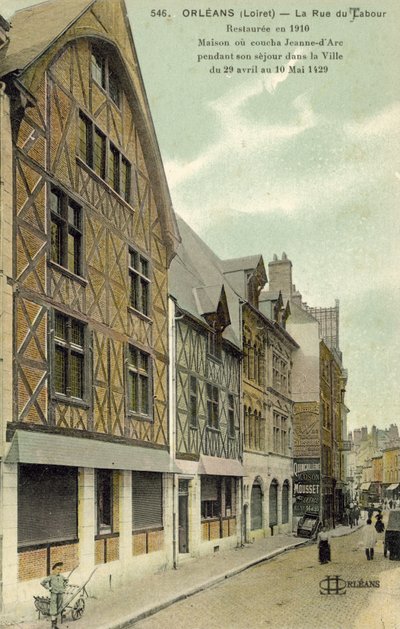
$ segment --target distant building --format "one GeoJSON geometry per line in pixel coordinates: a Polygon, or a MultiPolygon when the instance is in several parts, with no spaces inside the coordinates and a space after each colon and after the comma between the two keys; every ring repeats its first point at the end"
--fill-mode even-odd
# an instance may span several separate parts
{"type": "Polygon", "coordinates": [[[289,301],[290,314],[286,326],[287,331],[300,347],[293,354],[292,385],[293,412],[295,489],[294,515],[300,516],[307,510],[318,511],[325,522],[333,526],[341,518],[348,495],[346,461],[343,453],[351,447],[346,439],[348,410],[344,401],[347,373],[343,366],[339,344],[339,302],[332,309],[311,308],[303,303],[302,296],[292,283],[292,263],[284,253],[280,260],[277,256],[268,264],[269,292],[280,291],[283,301],[289,301]]]}

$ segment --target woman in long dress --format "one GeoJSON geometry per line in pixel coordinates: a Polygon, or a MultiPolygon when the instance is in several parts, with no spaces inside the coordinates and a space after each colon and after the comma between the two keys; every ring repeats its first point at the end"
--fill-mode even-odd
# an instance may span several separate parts
{"type": "Polygon", "coordinates": [[[318,535],[319,563],[325,564],[331,561],[331,555],[329,539],[329,535],[327,531],[326,527],[323,527],[318,535]]]}

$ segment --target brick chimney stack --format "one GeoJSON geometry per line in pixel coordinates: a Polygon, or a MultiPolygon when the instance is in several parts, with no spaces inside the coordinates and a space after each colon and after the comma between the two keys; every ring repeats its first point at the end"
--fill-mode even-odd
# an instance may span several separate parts
{"type": "Polygon", "coordinates": [[[274,293],[279,293],[280,290],[284,299],[291,298],[292,296],[292,264],[284,251],[282,254],[282,259],[279,260],[275,253],[273,257],[273,261],[269,262],[268,266],[269,288],[269,292],[274,293]]]}

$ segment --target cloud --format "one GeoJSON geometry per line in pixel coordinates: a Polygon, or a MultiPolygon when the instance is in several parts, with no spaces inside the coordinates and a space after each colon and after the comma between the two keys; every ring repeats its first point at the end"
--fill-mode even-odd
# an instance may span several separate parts
{"type": "Polygon", "coordinates": [[[180,185],[200,175],[207,169],[214,168],[226,159],[231,159],[233,154],[240,155],[241,159],[260,151],[260,146],[265,151],[274,147],[279,144],[295,137],[314,126],[316,122],[316,117],[309,103],[307,96],[303,94],[294,99],[290,106],[293,112],[293,119],[291,123],[282,125],[275,125],[263,124],[259,121],[251,121],[245,115],[246,107],[254,97],[265,97],[265,107],[268,107],[268,101],[276,91],[279,84],[286,80],[289,75],[289,67],[295,66],[296,60],[292,60],[286,65],[285,72],[277,76],[267,77],[264,81],[256,80],[248,83],[246,87],[240,86],[231,90],[220,98],[207,104],[210,110],[217,117],[220,129],[217,139],[194,159],[188,162],[176,160],[166,160],[165,168],[170,186],[172,190],[180,185]]]}
{"type": "Polygon", "coordinates": [[[344,130],[348,137],[364,140],[375,138],[380,139],[385,136],[400,132],[400,103],[396,102],[377,113],[372,116],[367,117],[359,122],[352,122],[344,126],[344,130]]]}

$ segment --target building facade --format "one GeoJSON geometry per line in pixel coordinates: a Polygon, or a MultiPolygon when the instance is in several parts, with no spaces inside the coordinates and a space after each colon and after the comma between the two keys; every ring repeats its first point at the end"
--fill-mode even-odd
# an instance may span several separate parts
{"type": "Polygon", "coordinates": [[[182,219],[178,219],[182,242],[170,269],[170,331],[171,417],[175,418],[174,441],[176,463],[180,471],[176,478],[177,503],[176,561],[184,560],[187,556],[199,556],[240,544],[242,537],[242,480],[243,476],[241,422],[241,340],[239,299],[222,273],[220,261],[182,219]]]}
{"type": "Polygon", "coordinates": [[[30,597],[55,561],[63,561],[66,572],[79,565],[77,575],[82,577],[94,566],[98,568],[93,585],[95,593],[140,571],[172,563],[171,501],[174,466],[169,453],[168,388],[167,269],[177,247],[179,238],[124,3],[74,0],[66,5],[52,1],[14,14],[12,34],[0,60],[0,70],[4,86],[1,93],[2,195],[1,217],[5,248],[2,252],[3,278],[2,338],[4,394],[2,413],[2,521],[3,601],[5,609],[14,609],[17,601],[30,597]]]}
{"type": "Polygon", "coordinates": [[[348,495],[346,460],[343,454],[348,445],[345,441],[348,408],[344,402],[347,373],[343,368],[339,346],[339,317],[338,302],[332,309],[310,308],[304,303],[301,294],[292,283],[292,264],[284,252],[280,260],[276,254],[268,266],[269,288],[266,294],[272,297],[280,293],[284,303],[288,302],[290,311],[286,326],[288,332],[298,345],[298,349],[293,354],[292,382],[293,416],[294,497],[293,516],[298,519],[307,511],[318,512],[322,520],[330,527],[341,520],[348,495]]]}

